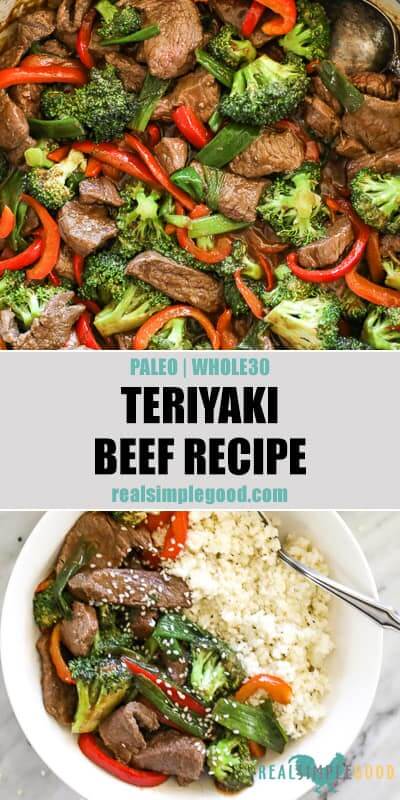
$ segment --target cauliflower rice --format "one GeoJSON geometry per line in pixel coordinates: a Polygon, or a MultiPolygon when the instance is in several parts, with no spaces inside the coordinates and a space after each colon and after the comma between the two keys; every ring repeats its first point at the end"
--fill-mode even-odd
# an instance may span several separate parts
{"type": "MultiPolygon", "coordinates": [[[[225,639],[240,655],[249,675],[265,672],[279,675],[293,687],[293,701],[289,706],[275,705],[278,718],[291,738],[297,738],[314,729],[325,713],[323,701],[329,685],[325,668],[327,656],[333,648],[328,622],[329,596],[278,559],[277,552],[280,547],[277,528],[270,524],[266,526],[256,512],[190,511],[189,533],[185,550],[180,558],[168,565],[168,572],[184,579],[192,590],[193,604],[187,614],[205,628],[225,639]]],[[[290,535],[285,542],[285,548],[291,556],[327,575],[327,566],[318,550],[306,538],[290,535]]]]}

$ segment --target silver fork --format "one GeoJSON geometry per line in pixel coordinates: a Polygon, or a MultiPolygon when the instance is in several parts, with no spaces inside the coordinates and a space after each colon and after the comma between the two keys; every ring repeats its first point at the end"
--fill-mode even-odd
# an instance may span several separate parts
{"type": "MultiPolygon", "coordinates": [[[[362,613],[378,625],[386,629],[395,630],[400,632],[400,614],[390,606],[386,606],[372,598],[362,594],[331,579],[300,563],[287,554],[283,548],[278,551],[278,555],[283,562],[297,571],[323,589],[339,598],[362,613]]],[[[263,522],[269,524],[269,520],[267,515],[260,511],[258,513],[263,522]]]]}

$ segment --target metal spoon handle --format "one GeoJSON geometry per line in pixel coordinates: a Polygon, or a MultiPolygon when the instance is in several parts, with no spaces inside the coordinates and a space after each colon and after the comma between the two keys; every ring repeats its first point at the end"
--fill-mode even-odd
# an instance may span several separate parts
{"type": "Polygon", "coordinates": [[[358,610],[383,628],[400,631],[400,614],[390,607],[382,604],[374,599],[364,595],[337,582],[305,566],[288,555],[284,550],[279,550],[278,555],[283,561],[322,588],[343,600],[350,605],[358,610]]]}

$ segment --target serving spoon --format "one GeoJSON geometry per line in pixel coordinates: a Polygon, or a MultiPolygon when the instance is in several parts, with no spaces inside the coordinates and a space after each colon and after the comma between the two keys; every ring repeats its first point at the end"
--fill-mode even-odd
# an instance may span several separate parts
{"type": "Polygon", "coordinates": [[[387,13],[380,8],[373,0],[330,0],[324,4],[333,24],[330,57],[338,66],[349,72],[378,71],[390,70],[396,77],[400,77],[400,38],[399,31],[394,22],[387,13]]]}
{"type": "MultiPolygon", "coordinates": [[[[334,595],[362,613],[381,627],[388,629],[395,630],[400,632],[400,614],[391,607],[384,605],[374,599],[360,593],[335,581],[308,567],[289,556],[282,547],[278,552],[278,556],[283,562],[297,571],[317,585],[321,588],[334,595]]],[[[270,520],[265,513],[257,511],[264,523],[270,524],[270,520]]]]}

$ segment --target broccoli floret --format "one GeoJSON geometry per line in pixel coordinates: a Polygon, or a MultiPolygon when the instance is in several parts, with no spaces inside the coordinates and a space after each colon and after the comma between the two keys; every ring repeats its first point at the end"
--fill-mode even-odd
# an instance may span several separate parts
{"type": "Polygon", "coordinates": [[[365,350],[370,349],[369,346],[360,341],[360,340],[350,336],[340,336],[336,339],[335,346],[335,350],[365,350]]]}
{"type": "Polygon", "coordinates": [[[91,652],[90,656],[104,657],[114,655],[118,655],[124,650],[132,648],[133,642],[133,637],[129,622],[129,611],[122,606],[104,604],[97,608],[97,613],[99,625],[99,629],[96,635],[91,652]]]}
{"type": "Polygon", "coordinates": [[[351,182],[351,201],[354,208],[364,222],[379,230],[386,230],[395,234],[400,232],[400,175],[386,174],[380,174],[367,168],[360,170],[351,182]]]}
{"type": "Polygon", "coordinates": [[[271,343],[268,325],[262,320],[254,319],[249,330],[237,346],[237,349],[242,350],[252,350],[256,349],[260,350],[271,349],[271,343]]]}
{"type": "Polygon", "coordinates": [[[350,321],[355,322],[361,322],[365,317],[368,311],[368,304],[361,298],[355,294],[346,286],[342,294],[340,293],[339,298],[343,316],[350,321]]]}
{"type": "Polygon", "coordinates": [[[126,288],[122,296],[110,303],[97,314],[94,320],[94,325],[103,337],[134,330],[139,327],[151,316],[155,313],[170,305],[170,300],[165,294],[139,279],[128,278],[126,288]]]}
{"type": "Polygon", "coordinates": [[[111,512],[113,517],[117,520],[131,527],[136,527],[140,524],[145,521],[147,516],[146,512],[136,511],[118,511],[116,512],[111,512]]]}
{"type": "Polygon", "coordinates": [[[80,296],[84,299],[94,301],[103,306],[113,301],[116,301],[122,298],[129,284],[129,280],[125,274],[127,260],[114,251],[110,250],[105,250],[89,255],[85,261],[85,267],[82,286],[79,291],[80,296]]]}
{"type": "Polygon", "coordinates": [[[281,264],[276,268],[275,273],[276,284],[273,290],[264,293],[263,298],[266,307],[274,307],[283,301],[288,300],[294,301],[301,300],[316,296],[321,293],[321,289],[314,283],[301,280],[297,278],[286,264],[281,264]]]}
{"type": "Polygon", "coordinates": [[[264,54],[250,64],[238,70],[235,74],[230,94],[223,98],[220,104],[220,109],[222,113],[237,122],[252,125],[269,125],[285,117],[291,116],[305,96],[309,83],[304,63],[300,57],[290,54],[287,58],[285,63],[279,63],[264,54]]]}
{"type": "Polygon", "coordinates": [[[208,45],[208,49],[215,58],[233,69],[237,69],[242,62],[250,63],[256,59],[257,52],[250,40],[240,38],[235,27],[230,24],[226,24],[221,29],[216,36],[212,38],[208,45]]]}
{"type": "Polygon", "coordinates": [[[139,12],[133,6],[126,6],[122,8],[118,8],[109,0],[101,0],[94,6],[102,18],[102,22],[96,31],[102,39],[114,39],[124,37],[134,33],[141,28],[141,17],[139,12]]]}
{"type": "Polygon", "coordinates": [[[378,306],[373,306],[366,317],[361,334],[362,341],[373,349],[378,350],[400,350],[400,308],[389,308],[378,306]]]}
{"type": "Polygon", "coordinates": [[[400,290],[400,261],[396,259],[393,258],[389,259],[383,259],[382,266],[386,274],[385,280],[385,284],[390,287],[395,289],[400,290]]]}
{"type": "Polygon", "coordinates": [[[236,792],[253,784],[255,775],[257,770],[257,761],[251,755],[247,740],[242,737],[233,735],[229,735],[210,745],[207,751],[207,764],[209,773],[222,788],[232,792],[236,792]]]}
{"type": "Polygon", "coordinates": [[[115,246],[118,250],[127,260],[149,247],[156,248],[156,241],[168,238],[164,232],[163,224],[159,216],[161,195],[157,191],[147,189],[142,183],[129,183],[120,193],[125,204],[117,211],[116,222],[119,231],[117,242],[115,246]]]}
{"type": "Polygon", "coordinates": [[[337,298],[333,296],[323,296],[296,301],[283,301],[270,311],[265,319],[271,330],[289,349],[310,350],[336,349],[336,342],[339,334],[338,328],[341,312],[340,304],[337,298]]]}
{"type": "Polygon", "coordinates": [[[99,658],[95,656],[75,658],[69,662],[69,667],[76,684],[78,695],[78,704],[72,728],[72,733],[81,733],[94,731],[102,721],[121,703],[132,685],[132,675],[123,663],[117,659],[105,658],[99,658]]]}
{"type": "Polygon", "coordinates": [[[136,96],[133,92],[127,92],[117,74],[115,67],[108,65],[101,69],[93,68],[90,73],[90,80],[85,86],[77,88],[68,93],[61,90],[49,89],[43,92],[41,102],[41,108],[43,116],[48,119],[61,119],[67,117],[74,117],[88,130],[95,141],[109,141],[122,135],[128,123],[135,115],[138,104],[136,96]]]}
{"type": "Polygon", "coordinates": [[[176,318],[165,324],[160,331],[151,338],[149,349],[162,350],[190,350],[194,348],[188,332],[187,325],[187,320],[180,318],[176,318]]]}
{"type": "Polygon", "coordinates": [[[77,170],[84,172],[86,167],[86,161],[83,155],[76,150],[72,149],[67,157],[62,161],[53,165],[51,168],[35,167],[29,170],[26,175],[26,191],[46,207],[50,210],[57,210],[74,197],[74,192],[73,188],[67,184],[68,178],[77,170]]]}
{"type": "Polygon", "coordinates": [[[78,546],[70,558],[66,562],[56,577],[45,590],[41,591],[35,593],[33,603],[33,613],[34,619],[39,628],[44,631],[50,628],[59,621],[64,618],[70,618],[71,614],[70,607],[72,600],[66,588],[69,580],[80,570],[89,563],[92,556],[92,550],[84,543],[78,546]]]}
{"type": "Polygon", "coordinates": [[[215,649],[209,645],[199,646],[194,645],[191,650],[192,664],[190,675],[190,684],[195,693],[201,697],[208,705],[223,693],[230,693],[236,690],[244,680],[245,674],[236,656],[227,646],[225,650],[215,649]]]}
{"type": "Polygon", "coordinates": [[[0,150],[0,183],[4,182],[3,181],[7,176],[9,172],[9,163],[7,158],[4,152],[0,150]]]}
{"type": "Polygon", "coordinates": [[[328,218],[328,212],[317,190],[319,186],[321,174],[319,164],[309,161],[293,172],[276,178],[264,193],[258,210],[264,220],[268,222],[283,241],[298,247],[308,244],[324,236],[325,232],[325,224],[328,218]]]}
{"type": "Polygon", "coordinates": [[[330,23],[324,7],[319,2],[310,2],[310,0],[297,0],[297,22],[293,29],[278,41],[284,50],[305,58],[309,61],[316,59],[322,60],[326,58],[329,52],[330,40],[330,23]]]}
{"type": "Polygon", "coordinates": [[[0,281],[0,308],[8,308],[12,310],[25,329],[28,329],[36,318],[40,317],[45,307],[51,298],[56,294],[65,290],[64,286],[58,286],[56,287],[51,284],[39,284],[35,285],[26,281],[24,273],[19,271],[6,271],[0,281]]]}

